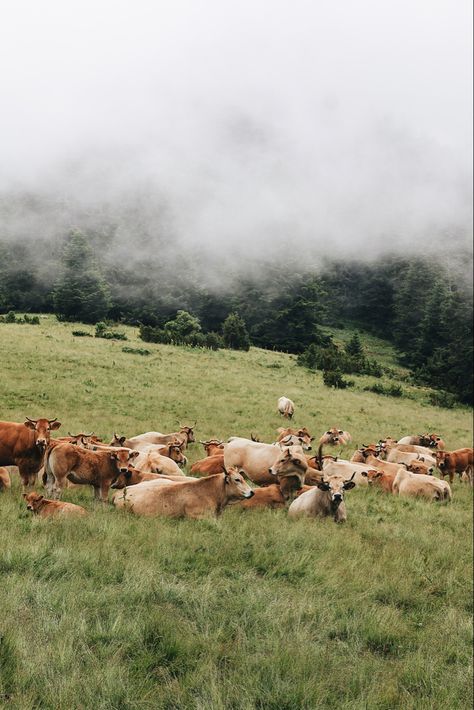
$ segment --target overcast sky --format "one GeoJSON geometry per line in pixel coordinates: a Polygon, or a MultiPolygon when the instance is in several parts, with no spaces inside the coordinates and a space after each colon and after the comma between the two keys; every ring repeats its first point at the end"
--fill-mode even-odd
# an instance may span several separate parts
{"type": "Polygon", "coordinates": [[[23,190],[65,195],[90,207],[102,202],[110,204],[142,191],[148,201],[167,204],[174,238],[203,246],[225,245],[230,251],[256,253],[290,243],[301,252],[335,250],[353,255],[383,251],[396,245],[402,250],[425,249],[440,235],[453,234],[466,241],[471,222],[472,142],[472,9],[470,0],[166,0],[2,0],[0,7],[0,191],[23,190]]]}

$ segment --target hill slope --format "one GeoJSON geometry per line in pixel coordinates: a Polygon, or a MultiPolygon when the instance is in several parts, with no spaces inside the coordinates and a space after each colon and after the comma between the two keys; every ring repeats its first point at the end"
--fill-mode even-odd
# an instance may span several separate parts
{"type": "MultiPolygon", "coordinates": [[[[440,506],[383,496],[376,491],[357,489],[348,493],[348,523],[338,527],[330,520],[289,522],[285,511],[244,512],[229,508],[218,521],[201,522],[135,518],[92,502],[90,489],[68,491],[65,498],[82,503],[92,512],[87,520],[39,521],[27,516],[16,479],[12,493],[0,494],[0,523],[2,531],[0,630],[0,699],[11,708],[290,708],[428,708],[467,707],[470,699],[472,584],[472,491],[456,481],[452,505],[440,506]]],[[[276,398],[284,393],[296,401],[296,421],[318,434],[332,424],[348,428],[357,444],[389,433],[395,436],[430,429],[440,432],[452,448],[471,443],[471,419],[468,410],[445,411],[405,399],[393,400],[360,391],[329,391],[319,377],[300,368],[290,356],[253,349],[248,353],[210,352],[136,343],[136,330],[125,328],[132,347],[147,347],[153,353],[146,357],[122,352],[124,342],[72,337],[73,326],[42,317],[40,326],[0,324],[1,418],[21,421],[25,415],[58,417],[66,430],[92,429],[107,438],[115,431],[129,435],[150,429],[173,430],[178,420],[197,420],[197,437],[259,434],[262,440],[272,440],[277,426],[276,398]]],[[[200,445],[190,449],[190,460],[202,457],[200,445]]]]}

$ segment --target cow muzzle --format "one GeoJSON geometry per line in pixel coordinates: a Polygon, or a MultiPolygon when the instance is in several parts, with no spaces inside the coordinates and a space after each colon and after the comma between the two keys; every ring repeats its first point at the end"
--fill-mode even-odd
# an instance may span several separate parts
{"type": "Polygon", "coordinates": [[[269,474],[273,475],[274,476],[278,475],[277,474],[271,466],[268,470],[269,474]]]}
{"type": "Polygon", "coordinates": [[[244,494],[244,497],[248,499],[254,496],[254,492],[255,491],[251,490],[250,491],[244,494]]]}

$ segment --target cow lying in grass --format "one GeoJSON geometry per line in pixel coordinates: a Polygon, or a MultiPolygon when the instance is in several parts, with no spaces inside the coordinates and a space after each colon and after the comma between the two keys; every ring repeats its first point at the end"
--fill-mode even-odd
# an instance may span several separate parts
{"type": "Polygon", "coordinates": [[[219,515],[228,504],[252,497],[254,493],[237,470],[232,469],[225,473],[217,474],[209,477],[181,482],[161,481],[146,482],[125,489],[114,496],[114,505],[119,508],[125,508],[138,515],[151,516],[163,516],[175,518],[187,518],[198,519],[219,515]]]}
{"type": "Polygon", "coordinates": [[[82,516],[87,515],[87,511],[82,507],[68,502],[64,502],[48,499],[41,495],[35,492],[22,494],[27,504],[27,509],[42,518],[59,517],[82,516]]]}
{"type": "Polygon", "coordinates": [[[393,482],[393,493],[400,496],[424,497],[430,500],[445,501],[450,501],[452,497],[451,489],[448,483],[431,476],[416,474],[400,469],[393,482]]]}
{"type": "Polygon", "coordinates": [[[332,476],[327,479],[325,478],[315,486],[303,493],[291,503],[288,513],[289,517],[294,518],[305,516],[307,517],[332,516],[335,522],[345,522],[347,518],[344,496],[345,491],[355,487],[355,483],[352,479],[347,480],[340,476],[332,476]]]}

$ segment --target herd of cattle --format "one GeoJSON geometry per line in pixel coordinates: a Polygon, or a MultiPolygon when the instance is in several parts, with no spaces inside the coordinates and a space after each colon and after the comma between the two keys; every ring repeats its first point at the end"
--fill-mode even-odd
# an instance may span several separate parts
{"type": "MultiPolygon", "coordinates": [[[[465,482],[473,483],[473,448],[446,451],[442,438],[434,433],[404,437],[398,441],[388,438],[357,448],[349,461],[323,452],[323,446],[345,446],[351,441],[350,433],[337,428],[329,429],[319,438],[317,455],[310,454],[314,438],[306,428],[279,427],[275,443],[263,443],[256,438],[232,437],[226,442],[216,439],[201,441],[207,456],[195,462],[186,476],[182,469],[187,466],[186,448],[195,442],[194,426],[180,425],[179,431],[167,434],[148,432],[129,438],[115,435],[108,445],[90,433],[53,438],[52,434],[62,426],[57,420],[27,418],[24,423],[0,422],[0,490],[11,487],[10,472],[6,467],[18,467],[27,508],[42,517],[87,513],[83,507],[58,500],[65,488],[81,485],[91,485],[98,500],[108,501],[110,488],[114,489],[113,504],[139,515],[198,518],[219,514],[230,503],[246,508],[288,508],[289,517],[331,516],[337,523],[346,520],[345,492],[356,486],[375,486],[387,493],[400,496],[417,496],[434,501],[451,501],[451,488],[456,472],[465,482]],[[43,485],[50,499],[30,489],[39,484],[43,485]],[[436,469],[442,478],[433,475],[436,469]]],[[[278,412],[291,420],[294,404],[284,396],[278,402],[278,412]]]]}

